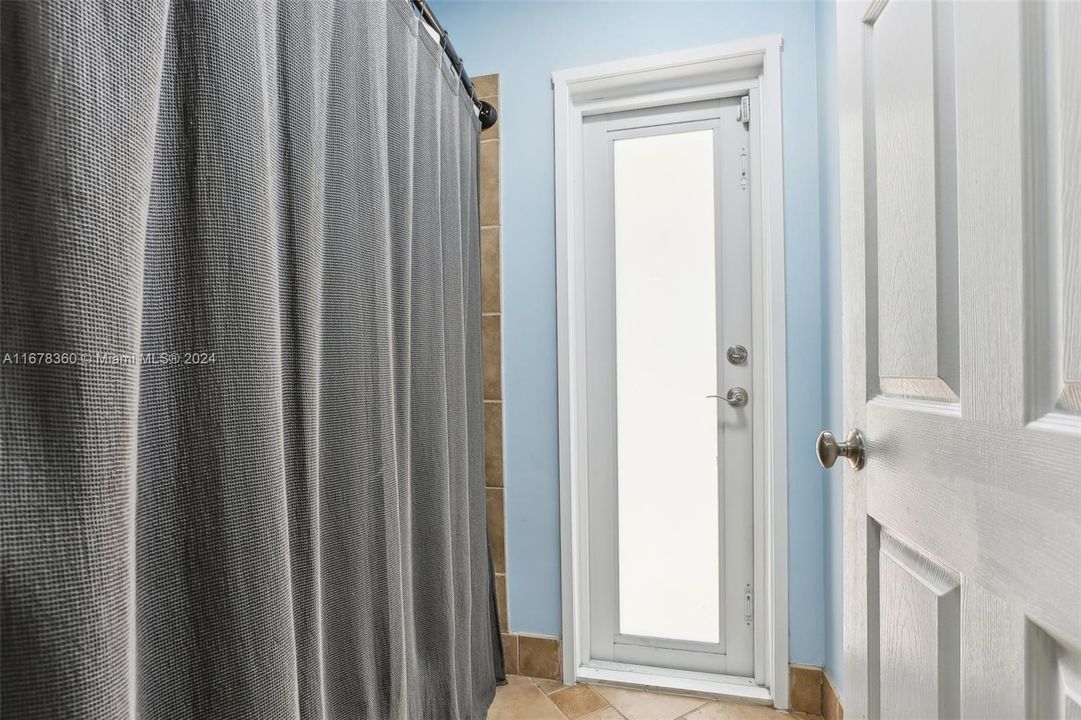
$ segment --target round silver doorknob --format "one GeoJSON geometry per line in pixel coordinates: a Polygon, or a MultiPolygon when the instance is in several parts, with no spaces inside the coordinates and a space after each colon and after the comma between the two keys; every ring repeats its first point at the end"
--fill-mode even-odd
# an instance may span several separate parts
{"type": "Polygon", "coordinates": [[[823,468],[831,468],[839,457],[847,458],[854,470],[861,470],[865,463],[865,456],[863,439],[860,430],[853,428],[849,432],[845,441],[838,444],[833,434],[827,431],[822,432],[817,439],[816,448],[818,459],[823,468]]]}

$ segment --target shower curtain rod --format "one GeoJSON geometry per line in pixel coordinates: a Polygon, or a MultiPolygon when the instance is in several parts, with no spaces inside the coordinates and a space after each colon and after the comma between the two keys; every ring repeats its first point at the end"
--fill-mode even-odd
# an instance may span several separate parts
{"type": "Polygon", "coordinates": [[[489,103],[478,98],[473,82],[465,70],[462,58],[458,55],[450,41],[448,34],[439,22],[426,0],[411,0],[421,17],[438,35],[440,44],[451,65],[458,75],[463,86],[469,94],[471,100],[478,109],[479,120],[483,129],[488,129],[496,123],[498,116],[496,109],[489,103]]]}

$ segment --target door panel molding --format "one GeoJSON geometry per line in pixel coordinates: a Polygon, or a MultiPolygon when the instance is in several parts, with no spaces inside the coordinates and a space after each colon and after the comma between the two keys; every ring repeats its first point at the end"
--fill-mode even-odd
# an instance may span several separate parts
{"type": "Polygon", "coordinates": [[[1046,322],[1030,323],[1027,336],[1031,351],[1028,363],[1030,399],[1027,418],[1034,421],[1052,412],[1081,416],[1081,243],[1068,241],[1081,237],[1081,212],[1077,208],[1081,185],[1076,168],[1081,166],[1081,123],[1070,108],[1081,105],[1081,83],[1075,78],[1070,83],[1068,69],[1081,65],[1081,46],[1076,42],[1081,33],[1081,7],[1074,3],[1030,3],[1021,8],[1021,48],[1024,66],[1024,98],[1021,120],[1025,178],[1023,211],[1025,234],[1030,239],[1026,260],[1027,313],[1038,318],[1046,318],[1046,322]]]}
{"type": "Polygon", "coordinates": [[[949,570],[927,555],[907,545],[886,530],[880,530],[878,579],[877,586],[882,633],[880,652],[883,718],[960,718],[960,613],[961,595],[960,580],[949,570]]]}
{"type": "Polygon", "coordinates": [[[868,86],[872,91],[873,110],[868,114],[875,131],[873,150],[875,167],[878,283],[878,323],[880,389],[887,394],[952,402],[958,400],[958,314],[955,145],[952,93],[945,90],[953,84],[952,9],[948,3],[894,2],[883,7],[868,28],[868,86]]]}

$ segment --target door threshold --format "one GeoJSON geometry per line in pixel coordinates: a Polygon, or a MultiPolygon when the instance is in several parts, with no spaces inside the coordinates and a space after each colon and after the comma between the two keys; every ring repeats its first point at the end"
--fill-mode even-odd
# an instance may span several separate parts
{"type": "Polygon", "coordinates": [[[580,665],[577,670],[577,681],[582,682],[697,695],[761,705],[773,705],[771,690],[755,684],[754,679],[727,675],[659,668],[601,661],[593,661],[588,665],[580,665]]]}

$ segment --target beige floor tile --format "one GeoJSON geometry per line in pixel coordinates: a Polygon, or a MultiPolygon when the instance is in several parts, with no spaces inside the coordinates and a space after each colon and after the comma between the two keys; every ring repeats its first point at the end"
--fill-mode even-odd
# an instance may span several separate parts
{"type": "Polygon", "coordinates": [[[786,712],[778,711],[771,707],[756,705],[733,703],[714,702],[686,715],[686,720],[775,720],[781,718],[789,717],[786,712]]]}
{"type": "Polygon", "coordinates": [[[616,710],[610,706],[587,715],[581,720],[625,720],[621,714],[616,710]]]}
{"type": "Polygon", "coordinates": [[[793,720],[823,720],[820,716],[799,712],[779,711],[766,706],[705,700],[701,698],[620,688],[591,685],[566,686],[554,681],[509,674],[507,686],[499,687],[487,720],[793,720]]]}
{"type": "Polygon", "coordinates": [[[592,687],[628,720],[674,720],[708,703],[707,699],[676,695],[671,695],[603,686],[592,687]]]}
{"type": "Polygon", "coordinates": [[[524,682],[516,682],[497,688],[496,696],[487,716],[487,720],[565,720],[564,716],[548,698],[533,684],[527,680],[524,682]]]}
{"type": "Polygon", "coordinates": [[[578,720],[592,712],[607,707],[608,703],[599,695],[586,685],[576,685],[551,693],[548,697],[569,720],[578,720]]]}
{"type": "Polygon", "coordinates": [[[533,682],[546,694],[550,694],[570,687],[558,681],[551,680],[540,678],[533,678],[533,682]]]}

